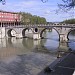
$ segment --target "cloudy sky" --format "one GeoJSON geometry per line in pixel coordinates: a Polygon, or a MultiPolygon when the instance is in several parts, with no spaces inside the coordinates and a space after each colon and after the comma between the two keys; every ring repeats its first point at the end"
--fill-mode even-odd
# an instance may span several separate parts
{"type": "Polygon", "coordinates": [[[66,13],[62,11],[59,11],[58,15],[57,13],[56,15],[56,11],[59,10],[58,6],[57,5],[63,2],[61,1],[63,0],[49,0],[45,3],[44,3],[40,0],[6,0],[6,4],[4,5],[3,6],[1,2],[0,5],[0,10],[8,11],[19,12],[21,11],[31,13],[33,15],[42,16],[40,17],[45,17],[48,22],[57,22],[62,21],[69,18],[73,18],[74,16],[74,12],[70,11],[68,12],[70,13],[66,13]]]}

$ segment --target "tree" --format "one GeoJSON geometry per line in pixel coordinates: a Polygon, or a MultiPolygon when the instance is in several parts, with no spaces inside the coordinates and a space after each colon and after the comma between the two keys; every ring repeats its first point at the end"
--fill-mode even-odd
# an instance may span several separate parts
{"type": "Polygon", "coordinates": [[[0,3],[1,1],[3,5],[6,3],[5,0],[0,0],[0,3]]]}
{"type": "Polygon", "coordinates": [[[24,24],[30,24],[31,19],[32,15],[30,13],[20,12],[21,18],[21,22],[24,24]]]}
{"type": "Polygon", "coordinates": [[[44,3],[48,1],[49,0],[40,0],[44,3]]]}
{"type": "Polygon", "coordinates": [[[58,4],[59,8],[67,10],[71,10],[70,9],[75,7],[75,0],[61,0],[65,3],[61,4],[58,4]]]}
{"type": "MultiPolygon", "coordinates": [[[[58,4],[58,7],[63,10],[67,10],[65,11],[72,9],[70,8],[74,8],[75,6],[75,0],[61,0],[65,3],[61,4],[58,4]]],[[[40,0],[44,3],[48,1],[49,0],[40,0]]]]}
{"type": "Polygon", "coordinates": [[[0,0],[1,3],[2,0],[0,0]]]}
{"type": "MultiPolygon", "coordinates": [[[[63,4],[58,4],[59,8],[64,9],[64,7],[67,11],[68,10],[75,7],[75,0],[61,0],[65,3],[63,4]]],[[[0,0],[0,3],[1,1],[3,5],[4,4],[6,3],[5,0],[0,0]]],[[[40,0],[44,3],[48,1],[49,0],[40,0]]]]}
{"type": "Polygon", "coordinates": [[[69,20],[65,20],[61,23],[71,24],[75,24],[75,19],[67,19],[69,20]]]}
{"type": "MultiPolygon", "coordinates": [[[[75,7],[75,0],[61,0],[65,3],[63,4],[59,4],[57,5],[61,8],[63,7],[69,9],[70,9],[75,7]]],[[[0,0],[1,3],[2,1],[2,4],[5,4],[5,0],[0,0]]],[[[44,3],[48,1],[49,0],[40,0],[44,3]]]]}
{"type": "Polygon", "coordinates": [[[30,24],[46,24],[47,23],[45,18],[39,16],[33,15],[29,14],[31,13],[20,12],[21,18],[21,23],[26,25],[27,23],[27,25],[30,24]]]}

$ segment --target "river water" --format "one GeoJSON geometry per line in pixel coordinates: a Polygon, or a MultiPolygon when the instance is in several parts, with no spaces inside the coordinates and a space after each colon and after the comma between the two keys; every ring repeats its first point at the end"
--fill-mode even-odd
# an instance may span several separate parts
{"type": "Polygon", "coordinates": [[[0,75],[38,75],[45,67],[49,65],[56,59],[57,59],[58,55],[63,56],[64,54],[64,52],[66,52],[72,50],[74,51],[75,49],[75,36],[71,34],[70,36],[69,34],[69,39],[70,39],[67,43],[65,42],[61,43],[59,42],[59,38],[58,34],[54,29],[52,32],[46,31],[46,33],[43,33],[44,39],[38,40],[28,39],[30,38],[17,39],[14,37],[12,38],[0,39],[0,75]],[[58,52],[60,51],[64,51],[63,53],[58,52]],[[70,47],[70,50],[69,49],[70,47]]]}

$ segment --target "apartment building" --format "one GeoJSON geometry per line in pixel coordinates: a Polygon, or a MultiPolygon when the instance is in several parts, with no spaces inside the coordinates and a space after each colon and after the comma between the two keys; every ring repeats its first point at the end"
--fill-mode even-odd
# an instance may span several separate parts
{"type": "Polygon", "coordinates": [[[1,25],[5,24],[3,25],[8,24],[12,24],[10,25],[15,24],[19,24],[21,20],[20,18],[21,18],[20,14],[19,13],[11,12],[4,11],[0,11],[0,25],[3,24],[1,25]]]}

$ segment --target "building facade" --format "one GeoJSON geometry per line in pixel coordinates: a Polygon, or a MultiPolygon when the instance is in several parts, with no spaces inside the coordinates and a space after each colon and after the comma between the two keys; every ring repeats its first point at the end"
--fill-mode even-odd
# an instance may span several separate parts
{"type": "Polygon", "coordinates": [[[10,12],[4,11],[0,11],[0,26],[3,25],[11,24],[11,25],[15,24],[19,24],[21,20],[20,17],[21,19],[21,15],[18,13],[10,12]]]}

